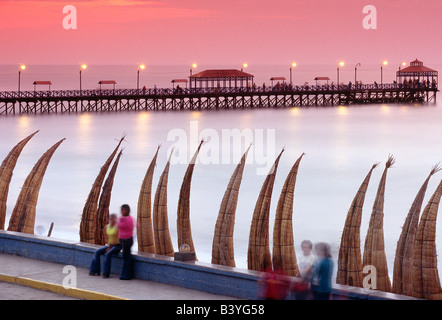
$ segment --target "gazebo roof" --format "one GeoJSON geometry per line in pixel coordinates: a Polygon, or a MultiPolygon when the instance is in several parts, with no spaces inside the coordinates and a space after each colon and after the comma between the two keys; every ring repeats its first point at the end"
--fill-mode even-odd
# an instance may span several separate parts
{"type": "Polygon", "coordinates": [[[233,69],[212,69],[210,70],[206,70],[198,73],[194,75],[190,76],[190,78],[237,78],[254,77],[254,76],[248,73],[241,71],[233,69]]]}
{"type": "Polygon", "coordinates": [[[273,77],[269,80],[274,81],[284,81],[287,79],[284,77],[273,77]]]}
{"type": "Polygon", "coordinates": [[[188,83],[188,80],[186,79],[174,79],[170,82],[175,83],[188,83]]]}
{"type": "Polygon", "coordinates": [[[100,83],[99,84],[103,85],[106,84],[115,85],[116,83],[116,81],[112,80],[102,80],[98,82],[100,83]]]}
{"type": "Polygon", "coordinates": [[[412,73],[415,74],[426,73],[437,72],[437,71],[424,66],[422,62],[417,59],[410,63],[410,66],[400,70],[399,72],[398,70],[398,74],[408,74],[412,73]]]}
{"type": "Polygon", "coordinates": [[[50,81],[35,81],[34,80],[33,85],[52,85],[52,82],[50,81]]]}
{"type": "Polygon", "coordinates": [[[328,77],[317,77],[313,80],[318,81],[328,81],[331,79],[328,77]]]}

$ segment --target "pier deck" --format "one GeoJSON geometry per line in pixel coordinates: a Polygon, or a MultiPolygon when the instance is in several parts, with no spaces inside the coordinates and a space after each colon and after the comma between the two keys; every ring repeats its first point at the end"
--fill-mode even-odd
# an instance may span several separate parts
{"type": "Polygon", "coordinates": [[[8,91],[0,92],[0,115],[43,114],[97,112],[138,111],[197,110],[243,109],[262,108],[281,108],[299,106],[331,106],[388,103],[435,103],[438,90],[437,86],[426,85],[408,86],[395,83],[381,85],[369,84],[365,85],[315,86],[298,86],[280,89],[270,88],[233,88],[163,89],[145,89],[86,90],[30,91],[8,91]]]}

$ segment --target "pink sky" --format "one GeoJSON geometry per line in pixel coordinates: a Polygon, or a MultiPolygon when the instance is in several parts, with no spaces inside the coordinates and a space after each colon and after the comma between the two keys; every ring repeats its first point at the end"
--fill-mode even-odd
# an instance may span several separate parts
{"type": "Polygon", "coordinates": [[[322,0],[217,0],[113,0],[53,1],[0,0],[0,36],[2,47],[0,51],[0,64],[76,64],[85,62],[91,64],[189,64],[195,62],[202,64],[224,64],[239,65],[244,62],[251,64],[288,64],[294,61],[304,64],[333,64],[340,60],[350,63],[362,62],[369,64],[388,60],[392,63],[412,60],[417,57],[429,66],[439,64],[442,45],[439,39],[442,29],[442,0],[436,0],[322,0]],[[367,31],[362,28],[363,8],[367,4],[375,5],[378,11],[378,29],[367,31]],[[70,4],[77,8],[78,30],[64,30],[62,26],[62,8],[70,4]]]}

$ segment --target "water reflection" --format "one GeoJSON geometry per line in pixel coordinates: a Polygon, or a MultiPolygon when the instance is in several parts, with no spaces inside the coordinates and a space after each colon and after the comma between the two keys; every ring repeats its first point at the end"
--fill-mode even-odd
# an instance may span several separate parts
{"type": "Polygon", "coordinates": [[[390,106],[383,104],[380,106],[380,110],[383,111],[381,112],[388,115],[388,113],[389,115],[391,110],[390,106]]]}
{"type": "Polygon", "coordinates": [[[19,135],[24,137],[24,136],[28,135],[31,130],[30,128],[30,124],[31,120],[30,116],[25,115],[21,115],[18,119],[18,133],[19,135]]]}
{"type": "Polygon", "coordinates": [[[348,107],[344,106],[338,106],[337,111],[338,111],[338,115],[343,116],[344,116],[348,115],[349,111],[348,112],[348,107]]]}
{"type": "Polygon", "coordinates": [[[86,154],[91,151],[92,130],[93,126],[92,120],[92,115],[87,113],[83,113],[78,116],[77,133],[80,143],[77,144],[79,152],[83,154],[86,154]]]}
{"type": "MultiPolygon", "coordinates": [[[[135,147],[138,153],[141,153],[146,150],[149,145],[150,141],[149,136],[151,117],[149,113],[147,112],[141,112],[136,115],[136,123],[135,132],[136,136],[135,140],[138,142],[133,146],[130,147],[135,147]]],[[[129,138],[129,142],[130,140],[130,136],[129,138]]]]}

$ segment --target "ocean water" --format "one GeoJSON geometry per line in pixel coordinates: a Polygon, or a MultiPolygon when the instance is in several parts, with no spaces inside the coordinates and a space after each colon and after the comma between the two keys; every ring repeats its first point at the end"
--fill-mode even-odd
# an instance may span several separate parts
{"type": "MultiPolygon", "coordinates": [[[[295,193],[293,221],[296,250],[299,255],[301,240],[308,239],[314,242],[325,241],[331,244],[333,257],[336,261],[341,235],[348,209],[362,181],[373,163],[381,162],[381,167],[374,171],[366,196],[361,229],[362,248],[376,191],[388,155],[393,154],[397,161],[388,174],[386,190],[384,227],[386,251],[390,274],[393,270],[394,254],[403,223],[416,194],[434,164],[442,161],[442,109],[439,104],[425,105],[374,105],[347,107],[313,108],[290,108],[278,110],[251,110],[184,112],[156,112],[0,117],[0,156],[2,160],[17,142],[35,130],[41,130],[27,145],[18,161],[10,188],[7,221],[10,216],[24,180],[40,156],[53,144],[61,138],[67,139],[56,152],[48,168],[39,197],[36,220],[36,234],[47,234],[50,223],[54,222],[53,237],[77,240],[82,209],[96,175],[123,133],[127,133],[127,140],[113,188],[111,211],[118,212],[120,204],[127,203],[131,205],[135,216],[140,187],[147,168],[159,144],[161,145],[153,182],[153,193],[172,146],[180,146],[180,154],[190,158],[199,139],[204,137],[208,140],[201,150],[202,156],[194,171],[191,193],[191,221],[195,247],[200,261],[210,262],[213,233],[222,197],[237,163],[233,161],[247,148],[247,142],[236,148],[234,143],[225,144],[223,132],[250,132],[254,145],[249,156],[251,160],[245,169],[238,202],[234,235],[236,264],[242,268],[247,268],[247,247],[251,218],[267,169],[281,149],[285,149],[277,172],[271,205],[270,224],[270,240],[272,236],[276,205],[285,179],[296,159],[305,151],[306,155],[301,163],[295,193]]],[[[53,90],[74,88],[77,84],[75,74],[77,66],[30,66],[23,74],[23,90],[32,89],[31,82],[35,80],[53,80],[53,90]]],[[[99,80],[116,79],[120,88],[134,87],[136,83],[136,67],[120,66],[115,67],[91,66],[84,74],[85,87],[93,88],[99,80]]],[[[175,249],[177,248],[176,215],[179,191],[187,165],[178,161],[170,167],[168,195],[169,225],[175,249]]],[[[184,78],[188,71],[185,66],[152,66],[143,74],[141,84],[155,84],[159,87],[169,86],[171,78],[184,78]]],[[[257,82],[264,82],[272,76],[284,75],[285,66],[260,66],[246,70],[257,75],[257,82]]],[[[295,83],[311,82],[312,75],[331,75],[334,67],[318,67],[298,71],[295,83]]],[[[0,90],[14,90],[15,66],[0,66],[0,90]]],[[[425,205],[442,177],[440,172],[430,182],[425,201],[425,205]]],[[[377,70],[368,68],[365,73],[360,73],[364,83],[376,78],[377,70]]],[[[341,78],[349,82],[353,74],[348,70],[341,78]]],[[[437,244],[440,251],[442,244],[438,236],[437,244]]],[[[395,74],[390,69],[389,79],[395,74]]],[[[438,231],[442,228],[439,218],[438,231]]]]}

